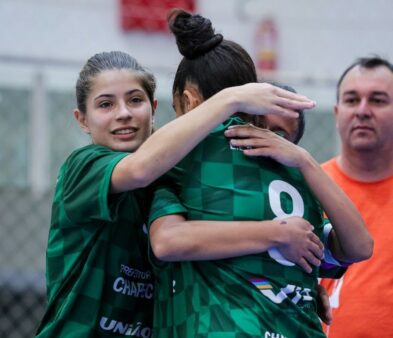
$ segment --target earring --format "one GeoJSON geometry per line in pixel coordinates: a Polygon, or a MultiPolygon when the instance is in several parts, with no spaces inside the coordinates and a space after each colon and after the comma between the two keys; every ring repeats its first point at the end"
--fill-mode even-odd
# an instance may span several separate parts
{"type": "Polygon", "coordinates": [[[153,133],[155,130],[154,126],[155,122],[154,116],[151,121],[151,132],[153,133]]]}

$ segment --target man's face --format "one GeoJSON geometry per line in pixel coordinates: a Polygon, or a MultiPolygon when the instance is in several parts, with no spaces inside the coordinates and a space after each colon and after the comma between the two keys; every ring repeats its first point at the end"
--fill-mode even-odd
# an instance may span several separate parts
{"type": "Polygon", "coordinates": [[[360,151],[371,151],[393,146],[393,74],[386,66],[381,66],[371,69],[362,68],[357,65],[347,73],[343,80],[339,89],[339,98],[338,102],[334,108],[336,116],[336,123],[342,142],[344,149],[360,151]]]}
{"type": "Polygon", "coordinates": [[[293,143],[297,136],[298,132],[298,128],[299,122],[297,118],[286,117],[275,115],[265,115],[257,117],[257,122],[254,124],[258,127],[268,129],[274,132],[279,134],[289,141],[293,143]]]}

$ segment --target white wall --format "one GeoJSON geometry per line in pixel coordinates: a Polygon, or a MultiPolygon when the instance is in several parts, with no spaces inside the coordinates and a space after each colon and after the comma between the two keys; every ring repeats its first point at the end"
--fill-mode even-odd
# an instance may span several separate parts
{"type": "Polygon", "coordinates": [[[280,77],[286,82],[291,82],[298,89],[313,97],[324,107],[330,107],[334,101],[334,87],[337,79],[344,69],[358,57],[373,54],[378,54],[393,61],[393,17],[393,1],[389,0],[295,0],[213,0],[200,0],[200,9],[203,14],[211,18],[216,27],[223,32],[226,37],[241,43],[251,54],[255,57],[254,35],[259,21],[266,16],[274,17],[278,27],[279,35],[278,50],[279,68],[282,73],[280,77]]]}
{"type": "MultiPolygon", "coordinates": [[[[123,32],[120,27],[117,1],[102,0],[1,0],[0,7],[1,54],[7,54],[19,57],[44,58],[75,61],[82,61],[94,53],[103,50],[124,49],[131,52],[145,63],[152,66],[161,64],[161,60],[153,50],[164,50],[170,38],[165,34],[155,34],[151,35],[143,33],[128,34],[123,32]]],[[[164,62],[177,54],[173,48],[165,51],[163,55],[164,62]]]]}
{"type": "MultiPolygon", "coordinates": [[[[198,11],[211,19],[218,32],[222,32],[224,36],[241,43],[254,56],[254,33],[259,20],[265,15],[274,16],[279,30],[279,67],[289,81],[300,82],[300,86],[307,85],[303,78],[319,77],[323,80],[318,86],[328,86],[355,57],[375,53],[393,59],[393,37],[393,0],[328,0],[198,0],[198,11]]],[[[124,33],[120,28],[118,2],[117,0],[0,0],[0,65],[5,66],[1,61],[18,58],[33,60],[56,60],[61,61],[78,69],[85,59],[99,51],[116,49],[128,51],[144,64],[157,73],[162,84],[159,89],[169,93],[166,87],[170,87],[170,79],[179,60],[179,56],[172,37],[164,33],[152,34],[141,32],[124,33]]],[[[74,81],[74,77],[70,77],[70,82],[74,81]]]]}
{"type": "MultiPolygon", "coordinates": [[[[347,1],[335,0],[328,1],[324,0],[274,0],[269,1],[259,0],[246,0],[243,7],[248,28],[264,15],[269,15],[275,17],[279,27],[281,39],[280,52],[281,67],[287,71],[299,71],[303,73],[329,74],[336,73],[351,62],[355,57],[373,52],[388,57],[393,55],[393,47],[391,43],[393,31],[393,22],[392,18],[393,2],[389,0],[351,0],[347,1]]],[[[232,33],[235,40],[241,40],[244,33],[241,29],[234,29],[235,24],[227,22],[224,30],[232,33]]],[[[246,45],[251,49],[253,45],[246,45]]]]}

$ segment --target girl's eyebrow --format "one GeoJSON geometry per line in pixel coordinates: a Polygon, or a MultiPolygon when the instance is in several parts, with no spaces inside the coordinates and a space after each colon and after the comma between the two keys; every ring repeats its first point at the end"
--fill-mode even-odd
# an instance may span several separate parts
{"type": "MultiPolygon", "coordinates": [[[[104,93],[102,94],[101,94],[94,98],[94,101],[96,101],[96,100],[104,97],[105,98],[112,98],[116,96],[117,95],[112,94],[108,94],[104,93]]],[[[131,90],[126,92],[125,95],[130,95],[136,92],[140,92],[143,93],[143,90],[139,89],[133,89],[131,90]]]]}
{"type": "Polygon", "coordinates": [[[95,101],[99,99],[104,97],[107,98],[111,98],[116,96],[112,94],[101,94],[99,95],[98,96],[94,98],[94,102],[95,101]]]}

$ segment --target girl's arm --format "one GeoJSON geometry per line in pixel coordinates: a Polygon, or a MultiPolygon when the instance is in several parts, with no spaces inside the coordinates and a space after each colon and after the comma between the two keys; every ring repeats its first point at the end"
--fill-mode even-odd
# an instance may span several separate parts
{"type": "Polygon", "coordinates": [[[335,258],[341,261],[350,263],[364,260],[371,257],[373,250],[373,241],[360,214],[352,202],[336,183],[324,172],[320,166],[310,154],[305,151],[303,164],[299,168],[311,189],[320,202],[333,227],[328,243],[329,248],[335,258]]]}
{"type": "Polygon", "coordinates": [[[111,192],[115,193],[147,186],[153,181],[171,168],[179,161],[217,126],[233,114],[240,111],[258,115],[269,113],[286,116],[297,116],[295,110],[313,108],[315,103],[303,96],[286,91],[268,84],[256,83],[251,83],[241,86],[228,88],[221,91],[188,113],[172,121],[158,130],[134,153],[122,159],[116,166],[112,174],[111,183],[111,192]]]}
{"type": "Polygon", "coordinates": [[[338,186],[322,169],[312,156],[304,149],[290,142],[268,130],[259,129],[253,126],[246,126],[244,127],[235,127],[226,131],[226,136],[231,137],[247,137],[247,139],[232,139],[231,142],[234,146],[247,147],[253,148],[244,150],[244,154],[250,156],[262,156],[269,157],[285,165],[298,168],[304,177],[308,185],[316,197],[320,202],[334,229],[328,242],[330,250],[335,258],[341,261],[350,263],[364,260],[371,257],[373,249],[373,241],[360,214],[352,202],[338,186]]]}
{"type": "Polygon", "coordinates": [[[153,252],[158,259],[166,261],[207,260],[221,259],[264,252],[272,248],[278,248],[285,258],[299,265],[307,272],[313,271],[311,265],[319,265],[323,254],[323,246],[317,236],[312,232],[313,228],[307,221],[299,217],[290,217],[284,220],[262,221],[188,221],[181,215],[169,215],[158,218],[152,222],[150,229],[150,239],[153,252]]]}

